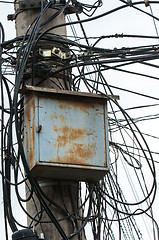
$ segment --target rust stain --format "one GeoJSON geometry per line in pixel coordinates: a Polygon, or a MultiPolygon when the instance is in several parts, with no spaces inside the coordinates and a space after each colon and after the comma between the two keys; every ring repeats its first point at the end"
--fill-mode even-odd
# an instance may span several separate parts
{"type": "Polygon", "coordinates": [[[73,148],[69,149],[71,150],[69,151],[70,155],[74,156],[79,159],[81,159],[81,161],[84,161],[93,158],[94,155],[96,155],[96,145],[94,144],[90,145],[89,143],[88,145],[82,144],[75,144],[74,143],[73,148]]]}
{"type": "Polygon", "coordinates": [[[31,169],[34,165],[35,151],[35,99],[33,98],[31,98],[27,104],[25,109],[25,113],[27,124],[27,131],[28,133],[26,137],[27,137],[27,151],[29,151],[29,157],[30,167],[31,169]]]}
{"type": "MultiPolygon", "coordinates": [[[[66,107],[66,105],[64,104],[60,104],[59,107],[60,109],[64,110],[66,107]]],[[[67,109],[71,109],[68,105],[67,108],[67,109]]]]}
{"type": "MultiPolygon", "coordinates": [[[[104,128],[104,132],[106,133],[106,121],[105,116],[106,112],[105,111],[105,107],[103,107],[103,114],[104,112],[103,116],[104,128]]],[[[105,156],[107,156],[107,142],[106,135],[105,133],[104,136],[105,150],[104,148],[105,152],[105,156]]],[[[107,166],[107,161],[105,161],[104,164],[104,166],[108,167],[107,166]]]]}
{"type": "Polygon", "coordinates": [[[54,112],[55,113],[51,115],[50,118],[51,119],[53,120],[58,118],[56,113],[54,112]]]}
{"type": "Polygon", "coordinates": [[[32,165],[33,168],[35,157],[35,105],[33,105],[32,112],[33,116],[32,117],[32,147],[30,155],[30,161],[32,165]]]}
{"type": "Polygon", "coordinates": [[[81,111],[85,113],[88,113],[90,108],[93,109],[97,108],[95,107],[95,103],[91,102],[86,103],[88,102],[70,101],[71,100],[67,101],[67,105],[66,103],[61,101],[61,104],[59,104],[59,108],[63,110],[70,110],[76,108],[74,109],[79,109],[81,111]]]}
{"type": "Polygon", "coordinates": [[[94,165],[87,161],[94,157],[95,154],[96,156],[96,144],[89,145],[79,144],[73,144],[71,148],[68,151],[65,156],[62,157],[58,155],[57,157],[51,160],[51,162],[58,163],[68,164],[81,165],[94,165]]]}
{"type": "Polygon", "coordinates": [[[34,165],[35,153],[35,149],[31,149],[29,153],[30,165],[30,169],[32,169],[34,165]]]}
{"type": "Polygon", "coordinates": [[[67,156],[62,157],[58,156],[57,158],[52,160],[51,163],[53,161],[55,163],[71,164],[76,165],[86,165],[86,161],[85,163],[82,159],[79,159],[75,156],[69,156],[71,157],[67,156]]]}
{"type": "Polygon", "coordinates": [[[28,122],[29,121],[31,116],[30,106],[30,104],[31,106],[30,101],[26,103],[25,110],[26,121],[28,122]]]}
{"type": "Polygon", "coordinates": [[[54,126],[53,129],[56,133],[58,130],[57,126],[54,126]]]}
{"type": "Polygon", "coordinates": [[[62,123],[65,123],[65,119],[64,115],[60,114],[62,115],[59,115],[59,117],[62,123]]]}
{"type": "Polygon", "coordinates": [[[58,136],[57,140],[58,146],[64,146],[68,143],[72,142],[76,140],[77,140],[81,139],[80,140],[84,139],[85,131],[84,129],[75,129],[70,127],[64,126],[66,127],[60,128],[57,130],[63,134],[59,136],[58,136]]]}

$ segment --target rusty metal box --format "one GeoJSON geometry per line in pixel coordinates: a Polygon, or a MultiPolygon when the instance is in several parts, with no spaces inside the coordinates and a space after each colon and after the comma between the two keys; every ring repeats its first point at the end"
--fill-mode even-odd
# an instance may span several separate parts
{"type": "Polygon", "coordinates": [[[33,176],[40,178],[48,178],[81,181],[96,181],[102,178],[109,169],[108,138],[107,100],[107,98],[100,95],[95,94],[56,90],[54,89],[29,86],[26,86],[24,92],[24,149],[29,166],[33,176]]]}

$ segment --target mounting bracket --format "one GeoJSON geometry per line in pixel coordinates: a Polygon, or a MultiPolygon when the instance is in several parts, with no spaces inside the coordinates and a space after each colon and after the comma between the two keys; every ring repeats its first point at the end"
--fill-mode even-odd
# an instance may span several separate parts
{"type": "MultiPolygon", "coordinates": [[[[40,8],[41,6],[41,0],[21,0],[23,1],[19,1],[19,7],[15,12],[14,14],[9,14],[8,16],[8,20],[12,20],[11,21],[15,20],[18,14],[22,12],[27,10],[32,9],[40,8]]],[[[64,13],[66,14],[79,13],[79,14],[83,11],[83,7],[82,6],[79,2],[75,1],[72,1],[73,5],[69,5],[65,10],[64,13]]],[[[66,0],[52,0],[52,6],[51,4],[50,8],[54,8],[58,9],[66,4],[66,0]]],[[[49,0],[43,0],[44,7],[48,2],[49,0]]],[[[50,1],[51,3],[51,0],[50,1]]]]}
{"type": "MultiPolygon", "coordinates": [[[[22,0],[24,1],[20,1],[19,4],[19,9],[21,10],[25,10],[35,8],[40,8],[41,6],[41,0],[22,0]]],[[[47,2],[47,0],[43,0],[44,6],[47,2]]]]}

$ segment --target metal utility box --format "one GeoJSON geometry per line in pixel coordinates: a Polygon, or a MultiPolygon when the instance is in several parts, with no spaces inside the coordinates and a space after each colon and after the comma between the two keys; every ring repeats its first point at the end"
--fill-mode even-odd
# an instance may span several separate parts
{"type": "Polygon", "coordinates": [[[40,178],[48,178],[81,181],[97,181],[103,177],[109,169],[108,138],[107,100],[107,98],[103,96],[95,94],[55,90],[55,89],[27,86],[23,89],[24,99],[24,147],[27,161],[33,176],[40,178]]]}

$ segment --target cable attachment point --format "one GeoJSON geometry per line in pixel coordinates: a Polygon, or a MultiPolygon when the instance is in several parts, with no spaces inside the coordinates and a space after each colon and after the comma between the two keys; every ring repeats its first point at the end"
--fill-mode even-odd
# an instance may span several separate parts
{"type": "MultiPolygon", "coordinates": [[[[35,8],[40,8],[41,6],[41,0],[22,0],[24,1],[20,1],[19,4],[19,9],[21,10],[25,10],[35,8]]],[[[43,4],[46,5],[47,4],[47,0],[43,0],[43,4]]]]}
{"type": "Polygon", "coordinates": [[[54,4],[60,4],[65,5],[66,4],[66,0],[50,0],[50,2],[52,2],[54,4]]]}
{"type": "Polygon", "coordinates": [[[69,5],[65,10],[65,14],[70,14],[75,13],[79,14],[83,12],[83,7],[81,3],[75,0],[72,0],[72,5],[69,5]]]}
{"type": "Polygon", "coordinates": [[[132,0],[127,0],[128,5],[131,6],[133,5],[132,0]]]}
{"type": "Polygon", "coordinates": [[[48,49],[44,48],[39,48],[39,55],[45,58],[56,57],[60,58],[61,60],[65,60],[70,58],[71,57],[70,52],[71,51],[66,50],[62,50],[62,49],[58,47],[54,47],[51,49],[52,48],[48,49]]]}
{"type": "Polygon", "coordinates": [[[148,7],[149,5],[149,0],[144,0],[145,2],[145,6],[148,7]]]}

